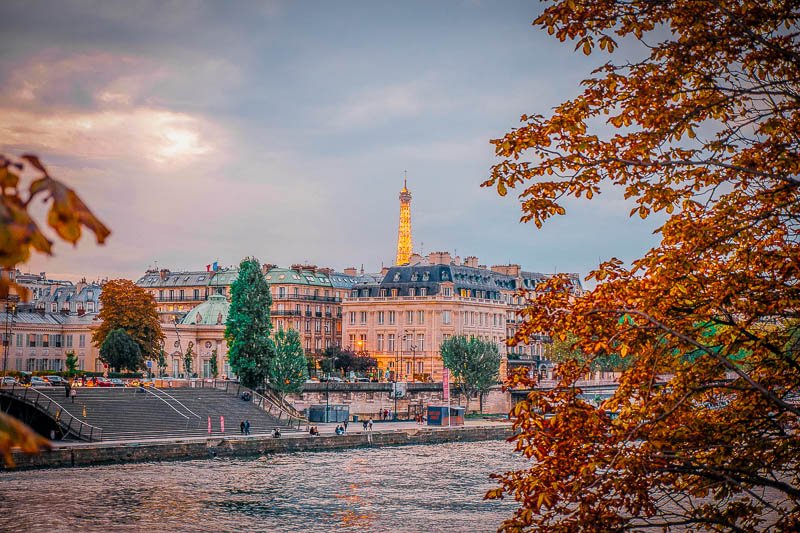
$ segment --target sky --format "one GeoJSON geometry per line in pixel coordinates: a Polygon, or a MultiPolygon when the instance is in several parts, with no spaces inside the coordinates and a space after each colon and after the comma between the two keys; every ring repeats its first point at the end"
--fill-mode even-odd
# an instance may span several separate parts
{"type": "Polygon", "coordinates": [[[88,232],[76,247],[57,241],[53,257],[34,256],[19,269],[61,279],[138,278],[148,267],[197,270],[214,261],[230,267],[249,255],[283,267],[300,262],[341,269],[352,266],[374,272],[393,263],[404,171],[411,194],[415,252],[447,251],[462,257],[475,254],[486,265],[516,263],[534,272],[577,272],[583,276],[610,256],[631,261],[655,244],[655,222],[629,218],[630,205],[614,190],[592,200],[568,202],[566,215],[547,222],[542,230],[520,222],[519,202],[513,193],[501,199],[494,190],[480,187],[496,161],[491,141],[518,125],[522,113],[548,114],[558,103],[579,93],[579,82],[608,57],[586,56],[530,24],[543,7],[532,1],[343,2],[281,1],[42,1],[4,0],[0,6],[0,153],[18,156],[29,151],[37,154],[55,176],[74,188],[113,233],[104,246],[97,246],[88,232]]]}

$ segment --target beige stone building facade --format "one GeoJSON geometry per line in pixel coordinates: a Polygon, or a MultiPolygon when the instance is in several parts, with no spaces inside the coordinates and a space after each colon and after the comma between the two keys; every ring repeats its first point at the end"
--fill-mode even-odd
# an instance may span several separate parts
{"type": "Polygon", "coordinates": [[[544,358],[544,344],[550,340],[543,336],[526,345],[508,347],[505,341],[514,334],[521,318],[517,314],[547,275],[523,271],[518,265],[494,266],[490,268],[480,265],[476,257],[452,258],[448,252],[433,252],[426,257],[412,256],[410,265],[389,267],[380,277],[356,283],[343,303],[343,346],[358,352],[366,352],[377,360],[383,378],[401,381],[441,381],[443,366],[438,347],[450,336],[477,337],[497,344],[502,356],[501,375],[505,375],[508,366],[524,365],[537,372],[549,373],[550,365],[544,358]]]}

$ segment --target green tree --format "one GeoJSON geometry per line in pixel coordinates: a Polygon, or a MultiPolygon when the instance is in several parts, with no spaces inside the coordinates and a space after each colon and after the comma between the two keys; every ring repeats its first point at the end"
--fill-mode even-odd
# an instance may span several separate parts
{"type": "Polygon", "coordinates": [[[159,351],[156,361],[159,374],[159,377],[163,377],[166,372],[167,364],[165,353],[163,347],[159,351]]]}
{"type": "Polygon", "coordinates": [[[116,371],[119,372],[125,369],[132,371],[138,370],[143,364],[142,354],[138,343],[124,330],[120,328],[112,330],[106,337],[100,348],[100,359],[116,371]]]}
{"type": "Polygon", "coordinates": [[[183,359],[185,375],[187,379],[192,377],[192,367],[194,355],[193,349],[194,344],[191,340],[188,344],[187,350],[184,355],[183,359]]]}
{"type": "Polygon", "coordinates": [[[270,387],[277,392],[282,401],[287,393],[300,392],[302,388],[302,384],[308,379],[307,364],[300,337],[297,331],[290,329],[286,331],[280,329],[274,334],[275,356],[270,360],[269,377],[270,387]]]}
{"type": "Polygon", "coordinates": [[[218,353],[215,347],[212,352],[211,357],[209,361],[209,365],[211,374],[214,378],[217,378],[219,373],[218,366],[218,353]]]}
{"type": "Polygon", "coordinates": [[[501,357],[496,344],[473,337],[453,336],[442,342],[440,350],[444,365],[449,369],[452,375],[454,384],[458,386],[461,392],[465,394],[468,408],[470,398],[476,394],[480,395],[480,408],[482,412],[482,395],[498,382],[501,357]]]}
{"type": "Polygon", "coordinates": [[[270,337],[271,329],[270,309],[272,302],[269,286],[261,270],[259,262],[253,258],[246,258],[240,263],[238,276],[231,286],[231,304],[225,330],[225,335],[229,348],[228,355],[232,371],[237,375],[245,386],[256,387],[263,385],[269,373],[270,362],[275,352],[274,343],[270,337]]]}
{"type": "Polygon", "coordinates": [[[319,362],[320,367],[325,374],[329,374],[338,368],[341,368],[339,361],[342,359],[348,359],[348,354],[337,345],[329,345],[323,352],[319,362]]]}
{"type": "Polygon", "coordinates": [[[66,363],[68,377],[73,377],[76,372],[78,364],[78,359],[74,351],[67,351],[66,356],[65,365],[66,363]]]}

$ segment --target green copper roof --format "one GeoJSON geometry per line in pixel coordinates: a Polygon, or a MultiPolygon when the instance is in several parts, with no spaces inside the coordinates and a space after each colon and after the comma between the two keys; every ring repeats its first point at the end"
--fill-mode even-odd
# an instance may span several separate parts
{"type": "Polygon", "coordinates": [[[273,284],[295,284],[316,286],[330,288],[332,285],[328,275],[320,272],[315,272],[304,270],[295,270],[275,267],[269,270],[265,277],[268,283],[273,284]]]}
{"type": "Polygon", "coordinates": [[[212,294],[207,301],[200,304],[191,310],[180,323],[186,325],[224,325],[227,319],[230,305],[225,296],[217,294],[212,294]]]}

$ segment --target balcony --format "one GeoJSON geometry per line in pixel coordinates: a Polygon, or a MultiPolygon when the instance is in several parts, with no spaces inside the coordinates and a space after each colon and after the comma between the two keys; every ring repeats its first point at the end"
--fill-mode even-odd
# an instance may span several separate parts
{"type": "Polygon", "coordinates": [[[301,312],[294,310],[272,310],[271,313],[272,316],[301,316],[301,312]]]}
{"type": "Polygon", "coordinates": [[[188,296],[182,296],[184,297],[177,296],[171,297],[167,296],[163,297],[153,297],[157,303],[170,303],[193,302],[200,302],[208,300],[208,296],[204,295],[199,295],[197,298],[188,296]]]}
{"type": "Polygon", "coordinates": [[[328,302],[337,303],[341,302],[341,298],[337,297],[324,296],[302,295],[286,294],[282,294],[278,293],[277,295],[273,296],[274,299],[279,300],[311,301],[328,302]]]}

